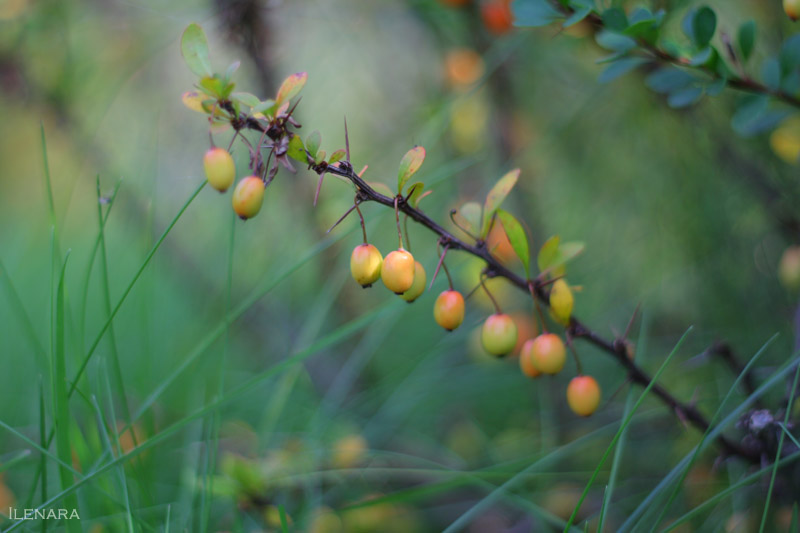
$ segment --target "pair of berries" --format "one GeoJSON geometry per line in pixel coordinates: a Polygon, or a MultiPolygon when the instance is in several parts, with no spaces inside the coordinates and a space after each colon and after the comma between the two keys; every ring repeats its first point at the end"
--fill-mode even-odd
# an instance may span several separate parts
{"type": "Polygon", "coordinates": [[[424,292],[426,281],[426,273],[423,266],[413,258],[412,254],[402,248],[389,253],[384,260],[378,249],[373,245],[365,243],[355,247],[351,255],[350,265],[352,277],[363,287],[369,287],[380,278],[386,287],[402,297],[406,301],[410,303],[417,299],[424,292]]]}
{"type": "MultiPolygon", "coordinates": [[[[226,149],[215,147],[207,151],[203,159],[204,169],[208,182],[212,187],[220,192],[224,192],[234,183],[236,174],[235,165],[231,155],[226,149]]],[[[265,187],[263,180],[257,176],[249,176],[240,180],[233,192],[232,205],[234,210],[239,217],[244,220],[254,217],[260,210],[263,202],[265,187]]]]}
{"type": "MultiPolygon", "coordinates": [[[[525,342],[520,353],[520,366],[523,373],[529,377],[535,378],[543,374],[555,375],[563,369],[566,361],[566,349],[560,337],[552,333],[545,333],[525,342]]],[[[567,388],[567,401],[571,410],[581,416],[589,416],[596,410],[600,403],[601,397],[601,390],[596,380],[592,376],[579,375],[571,380],[567,388]]]]}

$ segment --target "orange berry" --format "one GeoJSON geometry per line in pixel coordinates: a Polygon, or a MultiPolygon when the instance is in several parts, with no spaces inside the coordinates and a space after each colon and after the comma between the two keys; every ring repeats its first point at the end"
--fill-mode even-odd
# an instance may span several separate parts
{"type": "Polygon", "coordinates": [[[234,210],[241,219],[245,220],[253,217],[260,211],[263,201],[265,187],[263,182],[260,177],[254,176],[249,176],[242,179],[237,185],[234,191],[232,199],[232,203],[234,210]]]}
{"type": "Polygon", "coordinates": [[[483,21],[487,29],[492,33],[499,35],[509,32],[513,26],[513,15],[510,8],[510,0],[491,0],[481,5],[481,13],[483,21]]]}
{"type": "Polygon", "coordinates": [[[369,287],[380,278],[380,276],[383,258],[380,252],[374,245],[364,243],[355,247],[351,255],[350,264],[351,273],[354,279],[363,287],[369,287]]]}
{"type": "Polygon", "coordinates": [[[518,335],[516,326],[513,320],[508,314],[496,313],[488,317],[484,323],[481,332],[481,339],[485,350],[492,355],[499,356],[504,356],[511,352],[516,344],[518,335]]]}
{"type": "Polygon", "coordinates": [[[541,372],[536,367],[533,361],[532,354],[532,347],[535,339],[528,339],[523,345],[520,353],[519,362],[521,371],[527,376],[531,378],[536,378],[540,376],[541,372]]]}
{"type": "Polygon", "coordinates": [[[570,409],[578,415],[586,417],[592,414],[596,410],[600,403],[601,397],[601,390],[597,382],[593,377],[579,375],[572,379],[567,388],[567,399],[570,409]]]}
{"type": "Polygon", "coordinates": [[[463,322],[465,311],[465,305],[463,297],[458,291],[452,290],[447,290],[439,294],[434,305],[434,317],[437,323],[445,329],[451,331],[457,328],[463,322]]]}
{"type": "Polygon", "coordinates": [[[413,284],[415,272],[415,261],[411,253],[401,248],[389,253],[384,260],[381,272],[381,278],[385,286],[390,290],[399,295],[410,289],[413,284]]]}
{"type": "Polygon", "coordinates": [[[797,21],[800,16],[800,0],[783,0],[783,7],[785,12],[789,18],[793,21],[797,21]]]}
{"type": "Polygon", "coordinates": [[[203,164],[208,183],[215,189],[221,192],[225,192],[233,183],[235,179],[235,165],[232,157],[228,151],[222,148],[215,147],[207,151],[203,158],[203,164]]]}
{"type": "Polygon", "coordinates": [[[566,350],[564,344],[558,335],[551,333],[546,333],[534,338],[530,346],[532,361],[538,370],[544,373],[553,375],[558,373],[563,369],[566,359],[566,350]]]}

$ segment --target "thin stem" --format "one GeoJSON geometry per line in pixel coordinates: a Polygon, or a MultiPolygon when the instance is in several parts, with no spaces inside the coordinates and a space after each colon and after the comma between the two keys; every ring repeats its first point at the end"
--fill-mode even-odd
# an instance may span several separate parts
{"type": "Polygon", "coordinates": [[[528,285],[528,289],[532,297],[537,313],[541,328],[542,333],[544,334],[548,333],[545,318],[537,297],[533,282],[529,280],[528,285]]]}
{"type": "Polygon", "coordinates": [[[454,225],[477,242],[478,238],[465,228],[459,224],[455,218],[455,214],[457,213],[457,209],[452,209],[449,214],[451,220],[454,225]]]}
{"type": "MultiPolygon", "coordinates": [[[[440,269],[444,263],[445,256],[448,250],[448,245],[445,245],[440,257],[433,275],[429,286],[429,290],[431,290],[438,274],[440,269]]],[[[450,285],[452,291],[452,281],[450,285]]],[[[448,277],[449,279],[449,274],[448,277]]]]}
{"type": "Polygon", "coordinates": [[[398,235],[399,245],[399,249],[403,249],[403,239],[400,222],[399,213],[399,196],[394,198],[394,205],[398,235]]]}
{"type": "Polygon", "coordinates": [[[333,229],[337,226],[353,211],[357,208],[357,203],[352,206],[326,231],[326,234],[330,233],[333,229]]]}
{"type": "Polygon", "coordinates": [[[582,366],[581,362],[576,350],[572,341],[572,337],[568,329],[566,336],[566,342],[570,352],[575,360],[576,366],[576,371],[578,375],[583,375],[582,366]]]}
{"type": "Polygon", "coordinates": [[[363,237],[363,243],[366,244],[368,243],[367,235],[365,225],[365,221],[362,213],[359,207],[360,200],[356,200],[355,205],[356,210],[359,216],[363,237]]]}
{"type": "Polygon", "coordinates": [[[483,274],[480,278],[480,284],[492,302],[495,308],[497,314],[502,314],[502,311],[498,303],[485,284],[484,277],[483,274]]]}

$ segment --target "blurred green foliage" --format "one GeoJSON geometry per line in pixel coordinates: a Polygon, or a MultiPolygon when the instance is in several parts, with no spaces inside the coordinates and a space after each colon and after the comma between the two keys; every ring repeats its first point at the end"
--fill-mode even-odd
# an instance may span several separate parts
{"type": "MultiPolygon", "coordinates": [[[[773,154],[768,135],[740,138],[730,125],[742,95],[731,91],[682,110],[670,109],[664,97],[646,88],[639,72],[600,85],[601,51],[580,24],[562,33],[555,27],[491,35],[473,7],[452,7],[436,0],[254,3],[268,43],[253,57],[236,18],[249,2],[4,0],[0,5],[0,218],[0,421],[38,444],[42,382],[47,432],[53,428],[52,299],[65,252],[71,250],[64,283],[66,376],[71,380],[107,320],[101,259],[93,254],[98,236],[96,180],[106,201],[119,183],[104,232],[111,309],[116,305],[173,217],[203,181],[201,156],[208,147],[207,123],[180,103],[194,79],[180,57],[179,36],[189,22],[200,21],[209,34],[214,69],[241,59],[236,88],[267,99],[290,72],[310,73],[296,116],[305,133],[320,130],[327,153],[344,147],[343,117],[347,116],[354,167],[369,165],[365,178],[392,186],[399,159],[414,145],[424,146],[428,156],[415,178],[433,192],[420,206],[443,224],[450,209],[483,198],[498,178],[518,166],[522,177],[503,208],[525,222],[535,253],[550,235],[586,243],[586,251],[569,266],[569,281],[584,288],[575,295],[575,313],[600,332],[622,331],[639,303],[644,312],[634,328],[637,362],[653,373],[690,325],[695,327],[659,382],[711,415],[736,378],[721,361],[700,354],[715,340],[725,339],[745,362],[777,332],[779,336],[759,362],[758,380],[791,358],[795,343],[792,321],[796,298],[777,283],[778,260],[792,241],[780,219],[798,206],[797,169],[773,154]],[[46,136],[56,218],[53,259],[40,128],[46,136]]],[[[431,308],[445,278],[410,306],[379,286],[364,291],[349,278],[348,256],[361,237],[355,215],[326,236],[325,231],[353,202],[349,185],[327,178],[317,208],[311,206],[317,176],[302,169],[295,175],[281,173],[268,189],[261,215],[245,223],[235,220],[228,200],[207,187],[192,202],[143,271],[102,339],[70,404],[72,467],[84,475],[174,426],[174,433],[88,482],[77,493],[83,529],[190,530],[279,530],[282,507],[297,530],[312,530],[312,522],[350,531],[438,531],[466,516],[473,531],[502,531],[518,524],[540,531],[561,527],[623,418],[627,376],[607,355],[578,343],[584,366],[603,385],[604,403],[593,419],[578,419],[569,412],[563,394],[574,363],[560,377],[529,381],[515,361],[494,361],[483,355],[475,332],[491,308],[478,294],[468,301],[464,326],[447,334],[433,322],[431,308]],[[199,411],[232,391],[238,391],[217,410],[199,411]],[[505,493],[494,489],[512,478],[517,482],[505,493]],[[126,397],[115,378],[115,352],[126,397]],[[141,413],[132,429],[113,436],[141,413]]],[[[604,522],[613,531],[701,437],[648,397],[624,437],[615,492],[604,522]]],[[[0,444],[0,509],[34,507],[60,492],[56,463],[47,457],[47,491],[35,485],[41,454],[19,436],[4,429],[0,444]]],[[[745,19],[759,22],[752,62],[774,54],[793,29],[777,2],[709,1],[717,14],[717,31],[732,34],[745,19]]],[[[713,469],[715,454],[708,450],[689,476],[666,520],[680,516],[740,477],[746,466],[733,460],[713,469]]],[[[693,530],[751,530],[762,516],[761,486],[746,487],[691,522],[693,530]]],[[[391,210],[364,205],[370,239],[385,255],[397,242],[391,210]]],[[[423,228],[409,224],[412,251],[431,274],[437,259],[435,238],[423,228]]],[[[447,259],[462,293],[472,289],[480,265],[453,252],[447,259]]],[[[604,466],[578,517],[596,521],[611,465],[604,466]]],[[[507,310],[530,317],[530,299],[498,283],[494,289],[507,310]]],[[[688,2],[658,1],[669,11],[664,30],[678,36],[688,2]]],[[[791,493],[776,491],[770,525],[785,528],[791,493]]],[[[248,165],[246,151],[233,151],[240,174],[248,165]]],[[[785,391],[778,385],[765,402],[777,406],[785,391]]]]}

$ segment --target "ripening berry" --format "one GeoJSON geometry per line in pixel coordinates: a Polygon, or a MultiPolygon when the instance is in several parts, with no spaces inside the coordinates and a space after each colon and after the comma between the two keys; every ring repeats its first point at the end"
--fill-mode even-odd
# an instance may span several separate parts
{"type": "Polygon", "coordinates": [[[800,246],[795,245],[787,248],[784,252],[780,260],[778,267],[778,276],[781,283],[786,289],[793,291],[800,289],[800,246]]]}
{"type": "Polygon", "coordinates": [[[350,264],[351,273],[354,279],[364,288],[371,286],[376,281],[380,278],[381,269],[383,261],[383,258],[379,250],[373,245],[364,243],[355,247],[351,255],[350,264]]]}
{"type": "Polygon", "coordinates": [[[563,369],[566,359],[566,350],[564,344],[559,336],[553,333],[546,333],[538,336],[529,343],[532,362],[537,369],[542,373],[554,375],[563,369]]]}
{"type": "Polygon", "coordinates": [[[381,278],[385,286],[390,290],[399,295],[410,289],[413,284],[415,271],[415,262],[411,253],[401,248],[389,253],[384,260],[381,272],[381,278]]]}
{"type": "Polygon", "coordinates": [[[423,267],[420,263],[415,261],[415,267],[413,285],[405,292],[400,296],[406,301],[410,303],[412,302],[422,295],[425,289],[426,281],[426,273],[423,267]]]}
{"type": "Polygon", "coordinates": [[[577,414],[581,416],[589,416],[596,410],[600,403],[601,397],[601,390],[597,382],[593,377],[579,375],[572,379],[567,388],[567,399],[570,409],[577,414]]]}
{"type": "Polygon", "coordinates": [[[517,328],[512,318],[508,315],[500,313],[496,313],[488,317],[482,326],[481,339],[485,350],[492,355],[498,356],[502,356],[506,355],[512,351],[517,341],[517,328]]]}
{"type": "Polygon", "coordinates": [[[488,30],[492,33],[499,35],[506,33],[512,29],[513,23],[513,17],[510,6],[510,0],[491,0],[481,5],[481,14],[484,24],[488,30]]]}
{"type": "Polygon", "coordinates": [[[560,323],[564,325],[568,324],[572,313],[574,302],[574,298],[571,289],[563,278],[555,281],[552,287],[549,298],[550,307],[552,312],[552,316],[560,323]]]}
{"type": "Polygon", "coordinates": [[[228,151],[222,148],[215,147],[207,151],[203,158],[203,164],[208,183],[215,189],[221,192],[225,192],[233,183],[235,179],[235,165],[232,157],[228,151]]]}
{"type": "Polygon", "coordinates": [[[783,7],[785,12],[789,18],[793,21],[797,21],[800,16],[800,0],[783,0],[783,7]]]}
{"type": "Polygon", "coordinates": [[[241,219],[245,220],[253,217],[260,211],[263,201],[265,187],[263,182],[260,177],[254,176],[249,176],[242,179],[237,185],[234,191],[232,199],[233,209],[241,219]]]}
{"type": "Polygon", "coordinates": [[[534,364],[532,354],[534,339],[528,339],[523,345],[520,352],[519,363],[521,371],[527,376],[531,378],[536,378],[542,374],[534,364]]]}
{"type": "Polygon", "coordinates": [[[451,331],[455,329],[463,322],[465,311],[465,306],[463,296],[458,291],[452,290],[446,290],[439,294],[434,305],[434,317],[437,323],[446,330],[451,331]]]}

